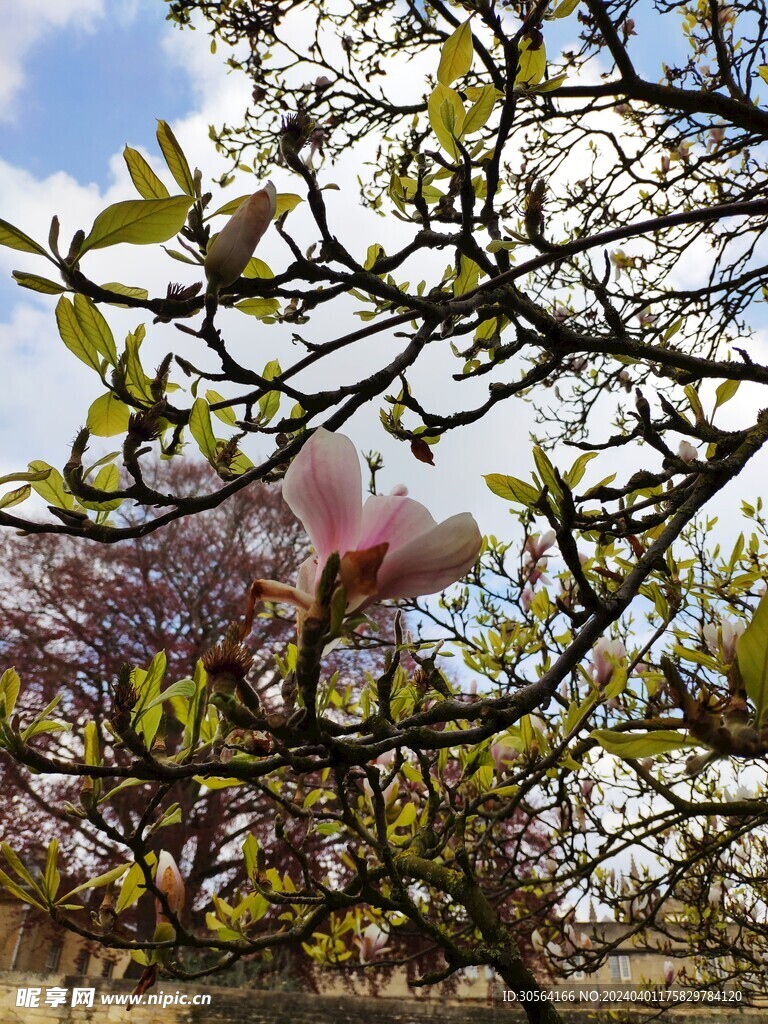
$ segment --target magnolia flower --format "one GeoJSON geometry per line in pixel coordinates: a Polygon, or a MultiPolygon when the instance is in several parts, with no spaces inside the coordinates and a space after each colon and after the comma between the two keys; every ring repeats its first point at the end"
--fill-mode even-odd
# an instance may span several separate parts
{"type": "Polygon", "coordinates": [[[682,440],[679,445],[677,455],[684,463],[689,464],[697,460],[698,458],[698,451],[691,443],[685,440],[682,440]]]}
{"type": "Polygon", "coordinates": [[[745,630],[745,625],[741,622],[723,619],[720,624],[710,623],[703,628],[702,633],[706,644],[712,654],[721,657],[724,664],[731,664],[736,658],[736,645],[739,638],[745,630]]]}
{"type": "Polygon", "coordinates": [[[526,584],[521,593],[521,603],[525,612],[529,612],[533,603],[534,595],[533,589],[529,583],[526,584]]]}
{"type": "Polygon", "coordinates": [[[665,984],[668,986],[672,984],[676,976],[676,970],[672,961],[666,960],[663,965],[665,984]]]}
{"type": "MultiPolygon", "coordinates": [[[[155,874],[155,883],[158,889],[165,895],[169,908],[174,915],[178,915],[183,907],[185,900],[185,885],[177,864],[171,854],[162,849],[158,857],[155,874]]],[[[167,917],[159,900],[156,900],[156,912],[158,921],[166,921],[167,917]]]]}
{"type": "Polygon", "coordinates": [[[381,599],[415,597],[439,592],[462,577],[472,567],[479,553],[482,539],[474,518],[468,513],[457,514],[438,524],[425,507],[407,496],[404,486],[397,487],[390,495],[371,495],[363,505],[360,463],[354,445],[348,437],[318,428],[300,451],[285,474],[282,497],[306,529],[315,551],[300,567],[296,588],[274,581],[259,581],[258,593],[262,599],[284,601],[308,611],[318,579],[331,553],[341,555],[340,578],[346,589],[348,611],[359,609],[381,599]]]}
{"type": "Polygon", "coordinates": [[[602,636],[592,648],[592,663],[591,674],[596,684],[600,687],[606,686],[611,681],[617,662],[627,658],[626,648],[621,640],[609,640],[602,636]]]}
{"type": "Polygon", "coordinates": [[[276,188],[269,180],[264,188],[256,192],[241,204],[210,246],[204,264],[206,274],[211,284],[219,288],[231,285],[241,276],[253,254],[257,245],[274,217],[276,208],[276,188]]]}
{"type": "Polygon", "coordinates": [[[377,956],[387,948],[388,934],[373,922],[363,931],[362,935],[353,939],[360,950],[360,960],[361,964],[369,963],[374,960],[377,956]]]}
{"type": "Polygon", "coordinates": [[[711,152],[717,149],[724,140],[725,136],[725,128],[718,126],[709,129],[708,136],[709,139],[707,149],[711,152]]]}
{"type": "Polygon", "coordinates": [[[524,552],[527,562],[536,563],[554,545],[556,538],[555,530],[550,530],[543,534],[535,534],[528,537],[524,546],[524,552]]]}

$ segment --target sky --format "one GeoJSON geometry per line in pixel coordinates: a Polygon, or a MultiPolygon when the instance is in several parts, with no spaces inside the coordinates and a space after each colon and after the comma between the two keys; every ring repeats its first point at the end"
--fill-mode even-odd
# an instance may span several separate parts
{"type": "MultiPolygon", "coordinates": [[[[157,117],[171,123],[193,165],[200,166],[207,182],[225,169],[208,139],[208,124],[236,119],[250,101],[247,78],[227,70],[222,51],[212,57],[205,32],[181,32],[165,20],[165,4],[157,0],[0,0],[0,216],[44,241],[53,212],[60,215],[64,245],[77,227],[86,228],[105,205],[136,196],[120,156],[125,143],[139,149],[168,181],[154,138],[157,117]]],[[[7,389],[0,410],[0,473],[21,469],[34,457],[60,465],[91,401],[103,390],[93,374],[62,347],[52,314],[56,299],[19,289],[10,277],[12,268],[45,273],[38,258],[0,248],[0,360],[7,389]]],[[[532,407],[518,401],[503,403],[478,426],[446,436],[435,450],[437,468],[416,464],[405,447],[385,435],[378,425],[378,405],[365,409],[350,427],[361,449],[381,448],[387,464],[380,483],[385,490],[401,481],[440,518],[465,510],[473,512],[485,532],[503,532],[508,521],[508,508],[484,488],[481,473],[506,472],[527,478],[532,467],[528,434],[534,428],[532,407]]],[[[118,280],[162,294],[169,279],[189,284],[201,275],[149,248],[122,245],[96,253],[101,281],[118,280]]],[[[320,179],[339,183],[340,192],[326,192],[332,223],[344,226],[346,243],[361,255],[374,239],[393,249],[400,226],[362,211],[349,219],[349,195],[356,195],[356,164],[344,159],[337,167],[323,166],[320,179]]],[[[296,355],[286,337],[231,311],[226,326],[236,351],[254,366],[284,352],[287,362],[296,355]]],[[[149,326],[147,366],[155,365],[169,347],[192,358],[195,343],[167,326],[149,326]]],[[[433,387],[438,374],[456,372],[452,361],[435,352],[414,375],[413,382],[439,405],[453,399],[433,387]]],[[[653,26],[639,20],[637,52],[652,76],[657,74],[653,26]]],[[[320,311],[308,329],[313,340],[327,340],[339,334],[339,312],[320,311]]],[[[345,354],[318,378],[320,388],[337,383],[339,375],[364,369],[345,354]]],[[[272,233],[258,251],[276,271],[286,263],[289,255],[272,233]]],[[[733,510],[737,494],[753,497],[763,473],[757,467],[734,488],[722,510],[733,510]]],[[[116,335],[133,328],[141,317],[112,309],[108,315],[116,335]]],[[[621,456],[605,454],[591,470],[597,480],[619,466],[621,456]]],[[[297,210],[292,220],[309,245],[316,237],[305,211],[297,210]]],[[[278,169],[274,176],[279,191],[297,191],[296,178],[278,169]]],[[[485,398],[484,382],[464,388],[463,400],[485,398]]],[[[250,190],[251,176],[233,185],[222,201],[250,190]]],[[[726,413],[737,418],[750,398],[745,393],[726,413]]],[[[397,339],[379,335],[375,346],[397,343],[397,339]]],[[[356,323],[354,302],[346,307],[350,325],[356,323]]],[[[555,23],[563,40],[569,30],[564,23],[555,23]]],[[[567,467],[575,456],[565,451],[561,461],[567,467]]],[[[426,72],[412,61],[408,74],[426,72]]]]}

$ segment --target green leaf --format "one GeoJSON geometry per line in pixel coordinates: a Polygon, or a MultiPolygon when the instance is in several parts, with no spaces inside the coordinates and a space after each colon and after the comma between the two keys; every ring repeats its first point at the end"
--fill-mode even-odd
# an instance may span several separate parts
{"type": "Polygon", "coordinates": [[[83,334],[92,347],[114,367],[117,362],[117,356],[113,334],[107,322],[94,303],[87,297],[79,293],[74,296],[74,311],[83,334]]]}
{"type": "Polygon", "coordinates": [[[133,722],[135,730],[143,737],[147,747],[151,747],[162,718],[162,702],[156,699],[160,693],[160,688],[167,665],[167,658],[164,651],[160,651],[153,658],[146,672],[135,668],[133,675],[133,681],[140,694],[139,700],[133,712],[133,722]]]}
{"type": "Polygon", "coordinates": [[[122,243],[135,244],[153,244],[167,241],[179,232],[185,223],[187,212],[194,199],[186,195],[161,199],[129,200],[113,204],[97,216],[92,227],[81,248],[81,255],[87,251],[122,243]]]}
{"type": "Polygon", "coordinates": [[[93,435],[101,437],[110,437],[127,431],[131,413],[131,409],[126,405],[111,392],[108,392],[98,398],[91,404],[87,416],[86,425],[93,435]]]}
{"type": "Polygon", "coordinates": [[[60,875],[57,866],[59,847],[59,840],[54,838],[50,842],[48,846],[45,866],[43,874],[43,887],[48,900],[52,902],[55,898],[60,886],[60,875]]]}
{"type": "MultiPolygon", "coordinates": [[[[140,863],[133,863],[125,875],[115,907],[115,911],[118,915],[124,910],[136,903],[146,890],[145,877],[140,863]]],[[[156,854],[147,854],[146,861],[151,867],[156,861],[156,854]]]]}
{"type": "Polygon", "coordinates": [[[480,273],[480,266],[468,257],[463,254],[460,257],[459,272],[454,283],[454,295],[459,296],[467,293],[473,290],[477,287],[480,273]]]}
{"type": "Polygon", "coordinates": [[[622,733],[607,729],[592,730],[590,735],[597,740],[606,752],[625,758],[643,758],[671,751],[697,746],[696,742],[690,739],[682,732],[671,730],[664,730],[642,733],[622,733]]]}
{"type": "Polygon", "coordinates": [[[17,876],[27,885],[28,885],[37,896],[43,897],[43,892],[39,885],[34,879],[22,861],[8,843],[3,842],[0,846],[0,848],[7,863],[17,876]]]}
{"type": "Polygon", "coordinates": [[[529,507],[535,506],[539,500],[541,494],[534,487],[517,478],[500,474],[486,474],[484,478],[489,489],[498,496],[510,501],[529,507]]]}
{"type": "Polygon", "coordinates": [[[546,50],[542,36],[538,33],[534,36],[527,34],[523,35],[519,45],[518,64],[518,69],[514,85],[520,87],[530,87],[538,84],[544,77],[546,70],[546,50]]]}
{"type": "Polygon", "coordinates": [[[242,848],[247,874],[250,880],[254,880],[258,873],[259,842],[253,834],[249,832],[242,844],[242,848]]]}
{"type": "Polygon", "coordinates": [[[738,390],[741,382],[737,380],[725,380],[717,387],[716,391],[715,410],[728,402],[732,398],[734,397],[738,390]]]}
{"type": "Polygon", "coordinates": [[[591,460],[597,457],[598,452],[586,452],[578,457],[569,471],[564,474],[564,479],[567,485],[571,488],[575,488],[581,481],[586,471],[587,466],[591,460]]]}
{"type": "Polygon", "coordinates": [[[44,248],[19,229],[4,220],[0,219],[0,245],[21,251],[33,253],[50,258],[44,248]]]}
{"type": "Polygon", "coordinates": [[[31,493],[31,488],[28,484],[12,490],[0,496],[0,509],[13,507],[27,500],[31,493]]]}
{"type": "Polygon", "coordinates": [[[260,319],[273,316],[279,311],[280,307],[279,301],[275,298],[253,297],[244,299],[235,304],[235,308],[248,315],[254,316],[260,319]]]}
{"type": "Polygon", "coordinates": [[[469,135],[479,130],[486,124],[495,104],[497,92],[494,86],[487,84],[482,90],[480,95],[466,115],[463,126],[463,135],[469,135]]]}
{"type": "Polygon", "coordinates": [[[216,465],[217,451],[217,444],[212,428],[208,403],[203,398],[197,398],[191,410],[189,421],[189,429],[201,452],[212,465],[216,465]]]}
{"type": "Polygon", "coordinates": [[[84,760],[87,765],[95,766],[101,764],[100,749],[100,739],[98,725],[93,719],[86,723],[84,730],[84,760]]]}
{"type": "Polygon", "coordinates": [[[187,678],[178,681],[172,684],[159,694],[147,703],[144,709],[146,711],[161,705],[164,701],[169,700],[175,697],[186,698],[191,698],[195,693],[195,684],[192,679],[187,678]]]}
{"type": "Polygon", "coordinates": [[[83,329],[73,304],[66,296],[62,296],[56,305],[55,314],[59,333],[66,347],[82,361],[97,372],[101,377],[102,371],[102,361],[98,350],[83,329]]]}
{"type": "MultiPolygon", "coordinates": [[[[113,464],[102,466],[93,483],[93,486],[103,491],[110,492],[117,490],[120,485],[119,469],[113,464]]],[[[106,499],[102,501],[91,501],[82,499],[81,504],[85,507],[94,511],[105,512],[114,511],[122,505],[123,498],[118,496],[113,499],[106,499]]]]}
{"type": "MultiPolygon", "coordinates": [[[[118,282],[109,282],[101,286],[104,290],[141,300],[147,300],[149,292],[145,288],[124,285],[118,282]]],[[[129,308],[127,305],[115,302],[109,304],[123,308],[129,308]]]]}
{"type": "Polygon", "coordinates": [[[59,294],[66,291],[66,287],[41,276],[20,271],[13,271],[12,275],[16,282],[21,286],[40,293],[47,294],[59,294]]]}
{"type": "Polygon", "coordinates": [[[389,827],[388,831],[393,831],[397,829],[409,827],[416,820],[417,814],[417,808],[415,803],[407,803],[402,809],[394,823],[389,827]]]}
{"type": "Polygon", "coordinates": [[[8,718],[13,712],[20,689],[20,677],[14,668],[10,668],[5,671],[0,679],[0,714],[8,718]]]}
{"type": "Polygon", "coordinates": [[[467,20],[456,29],[443,44],[437,75],[438,82],[445,86],[449,86],[457,79],[465,75],[471,68],[474,52],[470,22],[467,20]]]}
{"type": "Polygon", "coordinates": [[[60,898],[57,902],[61,904],[67,901],[76,894],[88,889],[104,887],[116,881],[123,876],[130,866],[127,864],[123,864],[91,879],[79,885],[60,898]]]}
{"type": "Polygon", "coordinates": [[[169,193],[166,187],[140,153],[136,150],[126,146],[123,154],[131,179],[138,192],[144,199],[161,198],[167,198],[169,193]]]}
{"type": "Polygon", "coordinates": [[[759,727],[768,706],[768,594],[760,601],[749,625],[737,641],[736,648],[739,670],[748,696],[756,708],[756,721],[759,727]]]}
{"type": "Polygon", "coordinates": [[[29,470],[35,473],[48,471],[45,477],[32,482],[32,487],[45,502],[58,508],[71,509],[75,507],[75,501],[72,495],[66,491],[63,478],[60,472],[43,461],[37,460],[29,463],[29,470]]]}
{"type": "Polygon", "coordinates": [[[274,274],[270,267],[262,260],[256,257],[252,257],[243,272],[242,276],[249,279],[270,279],[274,277],[274,274]]]}
{"type": "Polygon", "coordinates": [[[464,108],[459,94],[454,90],[438,83],[428,99],[428,115],[431,127],[440,144],[454,159],[458,158],[459,152],[453,137],[459,137],[462,131],[464,119],[464,108]]]}
{"type": "MultiPolygon", "coordinates": [[[[281,193],[276,195],[276,204],[274,218],[276,220],[284,214],[291,211],[297,207],[303,200],[299,195],[288,193],[281,193]]],[[[247,200],[251,197],[251,194],[236,197],[228,202],[208,216],[206,220],[219,215],[232,215],[247,200]]]]}
{"type": "Polygon", "coordinates": [[[563,0],[552,12],[550,16],[553,19],[558,19],[568,17],[576,8],[578,6],[579,0],[563,0]]]}
{"type": "MultiPolygon", "coordinates": [[[[236,425],[237,417],[231,407],[226,407],[219,409],[210,409],[215,416],[227,425],[232,426],[236,425]]],[[[225,401],[222,395],[213,390],[207,390],[205,397],[210,406],[225,401]]]]}
{"type": "Polygon", "coordinates": [[[33,898],[19,885],[10,878],[4,871],[0,870],[0,884],[18,899],[25,903],[36,907],[45,912],[46,909],[43,903],[33,898]]]}
{"type": "Polygon", "coordinates": [[[163,120],[158,120],[157,139],[164,157],[171,173],[179,186],[190,198],[195,196],[194,182],[189,165],[182,149],[168,124],[163,120]]]}

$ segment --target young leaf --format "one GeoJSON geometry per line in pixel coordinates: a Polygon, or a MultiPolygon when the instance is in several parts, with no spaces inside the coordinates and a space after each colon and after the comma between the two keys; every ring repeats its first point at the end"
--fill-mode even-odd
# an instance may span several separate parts
{"type": "Polygon", "coordinates": [[[488,85],[482,88],[480,95],[466,114],[463,126],[463,134],[467,136],[481,129],[488,120],[493,109],[496,99],[496,90],[494,86],[488,85]]]}
{"type": "Polygon", "coordinates": [[[126,405],[111,392],[108,392],[98,398],[91,404],[87,416],[86,425],[93,435],[101,437],[108,437],[127,432],[131,412],[130,408],[126,405]]]}
{"type": "Polygon", "coordinates": [[[90,231],[81,248],[81,255],[87,251],[122,243],[135,244],[153,244],[167,241],[179,232],[185,223],[188,210],[194,199],[188,196],[178,196],[163,199],[129,200],[111,205],[97,216],[90,231]]]}
{"type": "Polygon", "coordinates": [[[19,229],[4,220],[0,219],[0,244],[7,247],[17,250],[37,254],[50,258],[44,248],[19,229]]]}
{"type": "Polygon", "coordinates": [[[739,671],[748,696],[756,708],[756,722],[760,725],[768,705],[768,596],[763,596],[747,628],[737,641],[736,648],[739,671]]]}
{"type": "Polygon", "coordinates": [[[66,287],[41,276],[20,271],[13,271],[12,275],[16,282],[21,286],[40,293],[47,294],[60,294],[66,291],[66,287]]]}
{"type": "Polygon", "coordinates": [[[530,485],[514,477],[497,474],[486,474],[484,478],[489,489],[498,496],[527,507],[533,507],[538,501],[540,497],[540,492],[530,485]]]}
{"type": "Polygon", "coordinates": [[[191,410],[189,421],[189,429],[201,452],[211,464],[215,464],[217,453],[217,444],[212,428],[208,403],[203,398],[197,398],[191,410]]]}
{"type": "Polygon", "coordinates": [[[188,162],[180,145],[168,124],[163,120],[158,120],[157,139],[164,157],[171,173],[179,186],[187,195],[194,198],[195,194],[194,183],[188,162]]]}
{"type": "Polygon", "coordinates": [[[19,504],[27,500],[31,493],[31,486],[27,484],[7,492],[0,497],[0,509],[9,508],[19,504]]]}
{"type": "Polygon", "coordinates": [[[47,503],[56,507],[66,509],[72,509],[76,505],[73,496],[65,490],[64,481],[60,472],[43,461],[37,460],[29,463],[29,471],[36,473],[42,473],[47,471],[45,476],[33,482],[32,487],[47,503]]]}
{"type": "Polygon", "coordinates": [[[107,322],[92,300],[79,293],[74,296],[74,309],[77,320],[83,334],[92,347],[113,366],[118,362],[113,334],[107,322]]]}
{"type": "Polygon", "coordinates": [[[126,145],[123,154],[131,179],[138,192],[144,199],[161,198],[167,198],[169,193],[166,187],[140,153],[126,145]]]}
{"type": "Polygon", "coordinates": [[[13,712],[20,688],[20,679],[17,672],[14,668],[10,668],[5,671],[0,679],[0,716],[9,717],[13,712]]]}
{"type": "Polygon", "coordinates": [[[469,19],[456,29],[443,44],[437,75],[438,82],[445,86],[449,86],[457,79],[464,76],[470,70],[474,53],[471,29],[469,19]]]}
{"type": "Polygon", "coordinates": [[[625,758],[643,758],[675,750],[697,746],[696,742],[691,740],[682,732],[671,730],[664,730],[642,733],[622,733],[607,729],[595,729],[591,734],[607,752],[625,758]]]}
{"type": "Polygon", "coordinates": [[[82,361],[97,372],[101,376],[101,368],[102,360],[99,352],[92,340],[84,331],[82,327],[73,304],[67,297],[62,295],[55,308],[55,314],[59,333],[66,347],[82,361]]]}

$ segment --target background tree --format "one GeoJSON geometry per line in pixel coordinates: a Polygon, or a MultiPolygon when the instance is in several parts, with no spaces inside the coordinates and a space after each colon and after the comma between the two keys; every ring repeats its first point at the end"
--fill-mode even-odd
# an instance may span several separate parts
{"type": "MultiPolygon", "coordinates": [[[[7,480],[0,523],[16,529],[110,542],[130,540],[225,502],[255,482],[294,473],[306,528],[319,508],[340,550],[318,550],[319,571],[256,581],[244,620],[206,653],[193,685],[179,680],[160,694],[160,667],[123,674],[108,729],[85,722],[82,758],[47,753],[37,736],[54,725],[14,720],[15,676],[4,677],[4,745],[16,761],[43,773],[86,777],[82,811],[94,828],[127,847],[120,892],[138,895],[137,878],[160,900],[154,936],[127,939],[118,921],[104,941],[134,949],[150,984],[159,967],[184,975],[183,949],[209,944],[224,965],[300,944],[321,964],[371,956],[405,924],[442,953],[445,966],[422,979],[427,984],[474,963],[493,966],[533,1021],[559,1021],[558,1010],[539,997],[517,912],[527,894],[543,894],[553,913],[536,940],[567,973],[581,941],[558,898],[569,886],[577,903],[591,885],[637,935],[656,923],[674,898],[699,894],[675,925],[712,954],[736,926],[733,975],[751,978],[765,927],[744,836],[759,849],[768,811],[758,789],[732,799],[727,783],[761,771],[768,745],[764,523],[760,502],[744,506],[748,532],[728,538],[728,556],[702,538],[713,529],[712,502],[764,448],[768,433],[762,390],[768,376],[756,339],[763,285],[765,83],[763,4],[658,5],[673,52],[681,31],[690,56],[665,60],[663,83],[638,71],[644,7],[612,2],[362,4],[341,13],[322,3],[213,5],[180,1],[168,9],[176,21],[209,14],[215,36],[250,42],[258,127],[218,135],[240,164],[254,139],[257,170],[278,161],[296,176],[298,192],[212,200],[163,121],[157,138],[180,194],[174,196],[134,150],[125,157],[141,199],[109,207],[61,253],[55,217],[47,248],[4,222],[0,242],[54,264],[62,284],[20,270],[19,284],[61,296],[55,310],[62,340],[105,384],[61,472],[39,461],[7,480]],[[421,609],[434,617],[436,633],[412,641],[398,629],[386,668],[343,690],[323,659],[329,643],[353,641],[361,607],[378,598],[429,594],[404,584],[406,566],[389,539],[360,550],[348,527],[350,467],[331,459],[313,476],[300,460],[363,408],[375,402],[385,429],[426,462],[442,434],[468,427],[514,396],[534,401],[541,421],[529,480],[493,473],[486,482],[520,514],[521,536],[487,540],[469,583],[421,609]],[[253,836],[242,848],[248,881],[231,902],[214,896],[203,934],[179,917],[180,878],[154,879],[154,804],[129,836],[114,831],[110,798],[96,808],[91,788],[139,778],[164,797],[193,777],[240,779],[273,802],[272,833],[293,868],[279,872],[253,836]],[[378,149],[376,167],[362,175],[364,199],[385,215],[386,238],[356,255],[323,184],[320,157],[370,139],[378,149]],[[151,298],[141,288],[98,284],[96,249],[118,243],[161,243],[178,233],[181,259],[210,277],[151,298]],[[260,599],[295,602],[300,607],[298,643],[279,659],[281,708],[265,707],[244,681],[253,653],[245,644],[260,599]],[[220,476],[220,487],[192,495],[155,485],[141,468],[153,450],[176,459],[188,434],[220,476]],[[119,348],[101,310],[111,303],[151,313],[167,354],[151,374],[141,364],[142,326],[119,348]],[[227,338],[229,309],[256,317],[281,354],[260,368],[237,358],[227,338]],[[242,225],[253,243],[234,275],[210,249],[214,218],[238,209],[229,252],[243,256],[242,225]],[[364,324],[323,342],[310,337],[318,306],[347,311],[353,298],[364,324]],[[440,668],[444,640],[453,639],[481,680],[474,695],[440,668]],[[419,395],[411,379],[435,352],[456,359],[454,375],[419,395]],[[267,228],[272,211],[288,262],[277,274],[251,251],[267,228]],[[120,434],[123,478],[114,460],[85,467],[90,438],[120,434]],[[423,64],[423,90],[398,103],[402,61],[423,64]],[[161,736],[161,703],[185,727],[180,747],[171,755],[161,736]],[[741,882],[714,901],[703,887],[703,865],[741,882]],[[12,510],[34,487],[50,507],[45,521],[12,510]],[[110,515],[126,499],[152,510],[139,524],[111,521],[110,515]],[[314,37],[276,36],[309,11],[317,17],[314,37]],[[546,825],[550,855],[531,864],[533,824],[546,825]],[[319,387],[320,374],[341,351],[347,357],[334,387],[319,387]],[[285,218],[305,199],[311,227],[285,218]],[[561,22],[579,39],[578,48],[562,50],[561,22]],[[382,332],[403,342],[394,350],[369,341],[382,332]],[[496,853],[521,857],[499,876],[496,853]],[[713,817],[737,824],[705,838],[713,817]],[[180,355],[169,322],[187,335],[180,355]],[[242,749],[221,757],[231,735],[242,749]],[[728,423],[722,409],[739,392],[728,423]]],[[[429,539],[404,547],[435,593],[458,577],[434,556],[433,527],[414,512],[429,539]]],[[[33,897],[68,923],[51,867],[33,897]]],[[[592,963],[610,953],[610,943],[597,943],[592,963]]]]}

